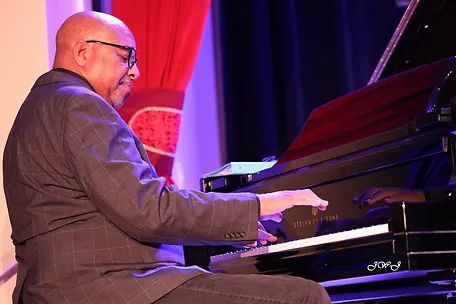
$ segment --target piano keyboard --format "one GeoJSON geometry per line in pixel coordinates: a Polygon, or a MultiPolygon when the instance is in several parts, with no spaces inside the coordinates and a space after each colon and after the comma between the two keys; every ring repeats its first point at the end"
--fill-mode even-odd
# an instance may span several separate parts
{"type": "Polygon", "coordinates": [[[388,224],[382,224],[373,226],[324,235],[277,244],[248,249],[217,255],[211,256],[210,260],[211,264],[251,257],[263,255],[270,253],[274,253],[314,246],[343,241],[383,234],[389,232],[388,224]]]}

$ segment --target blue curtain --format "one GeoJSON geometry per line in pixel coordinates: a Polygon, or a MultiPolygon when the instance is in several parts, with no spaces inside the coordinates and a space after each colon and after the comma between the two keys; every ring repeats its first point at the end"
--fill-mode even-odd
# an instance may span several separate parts
{"type": "Polygon", "coordinates": [[[406,8],[397,6],[395,0],[320,0],[316,1],[298,0],[213,0],[214,33],[216,42],[218,78],[224,107],[227,155],[227,161],[258,161],[267,156],[280,156],[296,137],[314,108],[366,85],[385,49],[406,8]]]}

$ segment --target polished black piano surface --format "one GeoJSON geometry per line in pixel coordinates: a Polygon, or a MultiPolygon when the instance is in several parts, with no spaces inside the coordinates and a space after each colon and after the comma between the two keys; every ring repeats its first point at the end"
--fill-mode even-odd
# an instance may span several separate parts
{"type": "Polygon", "coordinates": [[[233,247],[186,247],[186,263],[199,265],[215,272],[239,273],[288,274],[312,279],[324,285],[335,303],[449,303],[456,294],[456,193],[452,191],[456,180],[456,136],[456,42],[456,0],[413,0],[409,5],[367,86],[330,102],[313,111],[296,140],[272,168],[255,173],[201,179],[202,191],[263,193],[279,190],[309,188],[331,203],[325,212],[309,207],[295,207],[284,212],[282,223],[264,222],[265,228],[280,238],[277,243],[248,250],[240,250],[233,247]],[[389,205],[382,203],[361,207],[353,202],[353,198],[373,186],[415,189],[432,189],[441,194],[423,203],[402,202],[389,205]]]}

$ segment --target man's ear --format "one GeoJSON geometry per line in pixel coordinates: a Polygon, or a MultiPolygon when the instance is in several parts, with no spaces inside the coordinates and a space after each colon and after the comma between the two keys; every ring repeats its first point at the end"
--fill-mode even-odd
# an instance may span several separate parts
{"type": "Polygon", "coordinates": [[[78,64],[81,67],[86,65],[88,58],[89,60],[90,53],[88,48],[88,44],[84,41],[80,40],[81,41],[77,41],[73,49],[73,55],[75,60],[78,64]]]}

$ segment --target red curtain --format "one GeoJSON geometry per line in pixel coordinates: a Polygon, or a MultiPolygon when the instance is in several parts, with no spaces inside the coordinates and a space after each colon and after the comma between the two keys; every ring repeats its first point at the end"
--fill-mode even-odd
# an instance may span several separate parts
{"type": "Polygon", "coordinates": [[[122,20],[130,29],[135,37],[137,49],[138,66],[142,76],[136,81],[131,95],[118,111],[121,116],[129,125],[144,145],[151,161],[160,176],[165,176],[169,184],[173,183],[171,175],[179,132],[184,95],[196,61],[211,0],[112,0],[112,14],[122,20]]]}

